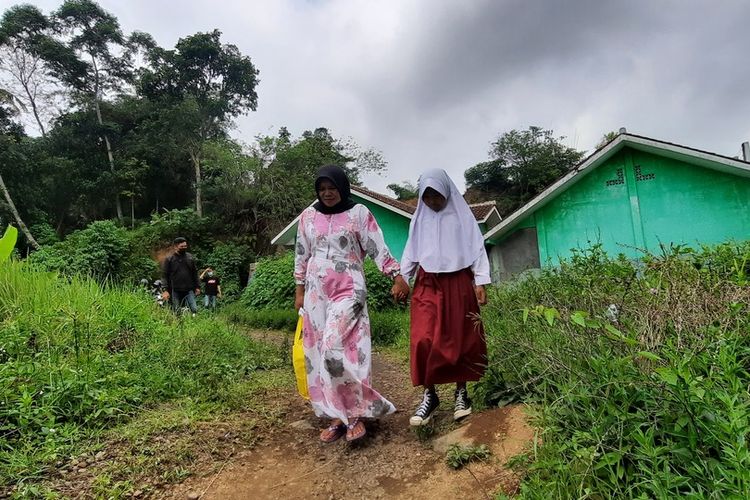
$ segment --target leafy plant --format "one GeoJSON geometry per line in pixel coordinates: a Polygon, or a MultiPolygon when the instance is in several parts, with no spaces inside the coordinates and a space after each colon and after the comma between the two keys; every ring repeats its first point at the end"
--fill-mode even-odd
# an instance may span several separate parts
{"type": "Polygon", "coordinates": [[[538,404],[542,445],[531,460],[518,466],[524,477],[520,493],[521,498],[620,497],[745,497],[750,491],[746,437],[750,403],[748,392],[750,345],[746,332],[750,325],[750,291],[745,284],[744,268],[750,248],[746,243],[697,249],[680,246],[663,247],[660,255],[648,255],[640,262],[608,257],[598,245],[575,252],[569,261],[526,280],[496,287],[483,314],[488,343],[489,367],[474,393],[490,405],[519,399],[538,404]]]}
{"type": "Polygon", "coordinates": [[[18,232],[16,228],[12,226],[8,226],[3,237],[0,240],[0,263],[8,260],[15,246],[18,236],[18,232]]]}
{"type": "Polygon", "coordinates": [[[455,443],[448,448],[446,455],[446,462],[448,466],[454,469],[459,469],[473,461],[480,461],[488,459],[491,455],[491,452],[486,445],[463,445],[455,443]]]}

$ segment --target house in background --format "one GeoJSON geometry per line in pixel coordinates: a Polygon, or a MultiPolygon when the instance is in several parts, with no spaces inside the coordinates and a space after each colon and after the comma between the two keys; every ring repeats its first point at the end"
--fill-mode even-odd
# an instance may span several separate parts
{"type": "Polygon", "coordinates": [[[505,280],[524,271],[558,263],[571,255],[571,249],[588,247],[593,243],[600,243],[609,255],[643,256],[643,251],[658,252],[661,244],[714,244],[730,240],[750,240],[750,146],[743,144],[744,161],[688,147],[628,133],[623,128],[618,136],[583,161],[552,185],[486,233],[494,281],[505,280]]]}
{"type": "MultiPolygon", "coordinates": [[[[416,207],[409,204],[359,186],[352,186],[351,193],[355,202],[363,204],[372,212],[383,232],[386,243],[394,256],[400,260],[408,237],[409,225],[416,207]]],[[[494,201],[470,205],[472,211],[483,234],[496,225],[500,223],[501,218],[494,201]]],[[[273,245],[292,246],[295,244],[299,215],[271,240],[273,245]]]]}

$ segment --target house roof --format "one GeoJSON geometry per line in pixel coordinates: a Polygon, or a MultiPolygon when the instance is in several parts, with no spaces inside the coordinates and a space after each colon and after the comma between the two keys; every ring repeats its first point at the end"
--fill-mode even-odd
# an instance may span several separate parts
{"type": "Polygon", "coordinates": [[[352,186],[351,190],[364,198],[377,204],[398,212],[410,218],[417,208],[383,194],[376,192],[360,186],[352,186]]]}
{"type": "MultiPolygon", "coordinates": [[[[416,209],[416,207],[383,194],[368,189],[361,186],[351,186],[352,194],[357,196],[405,217],[411,219],[416,209]]],[[[497,212],[498,219],[500,216],[493,201],[475,204],[471,204],[470,207],[478,223],[483,223],[487,222],[493,212],[497,212]]],[[[295,219],[290,222],[286,227],[273,238],[271,242],[273,245],[282,244],[289,241],[296,232],[296,226],[299,219],[299,214],[295,219]]]]}
{"type": "Polygon", "coordinates": [[[743,161],[738,159],[677,144],[629,133],[621,133],[573,167],[567,173],[546,189],[510,215],[492,229],[485,234],[485,239],[498,238],[509,232],[520,221],[529,214],[534,212],[548,203],[558,195],[572,186],[588,173],[602,164],[626,146],[642,151],[668,157],[677,160],[727,173],[750,177],[750,162],[743,161]]]}
{"type": "MultiPolygon", "coordinates": [[[[487,221],[493,211],[497,211],[496,205],[496,201],[487,201],[485,202],[477,203],[469,205],[472,212],[477,221],[481,223],[487,221]]],[[[499,211],[498,214],[499,217],[499,211]]]]}

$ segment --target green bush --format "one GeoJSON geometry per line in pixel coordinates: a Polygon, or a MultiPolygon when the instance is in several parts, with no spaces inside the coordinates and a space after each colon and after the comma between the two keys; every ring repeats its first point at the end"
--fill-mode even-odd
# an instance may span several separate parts
{"type": "Polygon", "coordinates": [[[221,281],[222,292],[226,299],[230,300],[238,297],[241,291],[241,280],[243,275],[247,276],[249,265],[253,259],[253,255],[249,246],[229,241],[217,243],[211,252],[201,261],[204,263],[203,267],[210,267],[214,269],[221,281]]]}
{"type": "MultiPolygon", "coordinates": [[[[253,279],[243,293],[243,302],[248,306],[254,308],[291,308],[294,304],[295,285],[293,277],[294,267],[294,255],[291,251],[280,256],[267,258],[258,262],[253,279]]],[[[403,306],[397,306],[391,297],[392,279],[383,275],[369,258],[364,264],[365,278],[367,286],[367,303],[370,311],[379,311],[396,308],[403,308],[403,306]]]]}
{"type": "Polygon", "coordinates": [[[88,278],[71,277],[62,281],[53,274],[36,271],[25,263],[0,264],[0,436],[0,487],[9,485],[22,477],[34,476],[46,463],[55,461],[75,444],[98,430],[126,420],[146,406],[174,398],[189,397],[194,400],[223,404],[235,385],[244,383],[255,370],[282,365],[278,350],[255,343],[240,331],[212,317],[178,319],[166,310],[158,309],[148,295],[129,292],[119,288],[105,287],[88,278]]]}
{"type": "Polygon", "coordinates": [[[172,244],[175,237],[182,236],[188,240],[192,252],[199,256],[208,254],[215,242],[217,223],[209,217],[199,217],[193,209],[176,209],[153,215],[149,223],[140,226],[133,231],[133,237],[142,247],[150,250],[167,247],[172,244]]]}
{"type": "Polygon", "coordinates": [[[406,310],[391,310],[387,311],[370,311],[371,335],[373,343],[380,345],[391,345],[397,342],[408,342],[409,336],[409,312],[406,310]]]}
{"type": "Polygon", "coordinates": [[[489,404],[501,404],[517,398],[538,403],[542,446],[525,467],[520,496],[527,498],[614,497],[641,498],[714,497],[746,498],[750,492],[750,454],[746,440],[750,415],[749,366],[750,290],[745,279],[745,264],[750,258],[748,246],[726,245],[700,251],[678,246],[663,249],[660,256],[648,256],[640,262],[609,258],[597,247],[575,253],[569,262],[523,281],[496,287],[483,314],[489,347],[489,367],[475,394],[489,404]]]}
{"type": "MultiPolygon", "coordinates": [[[[281,309],[249,309],[241,303],[236,303],[226,307],[223,311],[227,318],[231,321],[253,328],[269,329],[289,331],[294,331],[299,317],[293,308],[281,309]]],[[[373,343],[379,345],[391,345],[398,341],[403,341],[409,337],[409,319],[407,311],[387,311],[379,312],[370,312],[371,336],[373,343]]]]}
{"type": "Polygon", "coordinates": [[[294,304],[295,284],[293,276],[294,268],[294,253],[288,252],[282,255],[263,259],[258,262],[253,277],[243,293],[242,302],[247,306],[255,309],[272,308],[280,308],[293,309],[294,304]]]}
{"type": "Polygon", "coordinates": [[[85,229],[72,233],[65,240],[43,248],[31,255],[31,261],[45,270],[62,272],[70,276],[79,274],[92,277],[99,280],[120,278],[120,266],[129,252],[129,242],[127,231],[111,221],[98,221],[91,224],[85,229]]]}

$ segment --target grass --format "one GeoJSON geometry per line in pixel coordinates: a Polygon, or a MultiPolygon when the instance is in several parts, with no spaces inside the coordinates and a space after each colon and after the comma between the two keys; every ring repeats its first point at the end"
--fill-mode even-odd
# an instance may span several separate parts
{"type": "MultiPolygon", "coordinates": [[[[222,313],[229,321],[252,328],[293,332],[297,326],[298,314],[292,309],[253,309],[242,303],[238,302],[223,308],[222,313]]],[[[409,312],[402,310],[388,310],[384,311],[369,311],[373,344],[380,346],[396,346],[401,349],[408,347],[409,331],[409,312]]]]}
{"type": "MultiPolygon", "coordinates": [[[[88,452],[112,437],[112,428],[120,436],[150,436],[149,425],[158,433],[186,422],[205,421],[243,407],[260,385],[274,384],[274,378],[284,379],[278,369],[284,365],[279,349],[254,342],[239,329],[212,315],[181,319],[155,306],[150,297],[81,278],[62,278],[52,273],[39,272],[22,263],[0,264],[0,454],[0,491],[19,485],[17,491],[29,496],[43,495],[39,482],[71,458],[88,452]]],[[[114,472],[109,479],[103,476],[97,480],[102,488],[114,487],[114,472]]]]}
{"type": "Polygon", "coordinates": [[[750,494],[750,451],[746,442],[750,419],[750,336],[750,289],[747,278],[750,244],[729,244],[697,250],[685,247],[664,248],[662,254],[636,262],[606,256],[598,247],[576,252],[571,260],[536,277],[496,287],[483,314],[488,337],[489,369],[474,393],[489,405],[501,405],[518,399],[536,404],[542,444],[529,461],[518,461],[518,469],[524,476],[520,491],[520,498],[569,498],[574,497],[677,498],[747,498],[750,494]]]}

